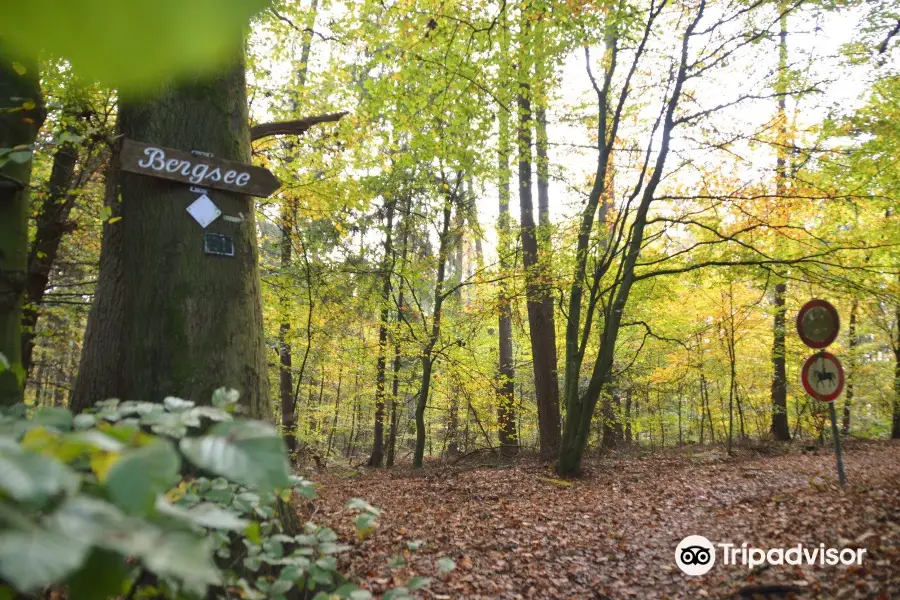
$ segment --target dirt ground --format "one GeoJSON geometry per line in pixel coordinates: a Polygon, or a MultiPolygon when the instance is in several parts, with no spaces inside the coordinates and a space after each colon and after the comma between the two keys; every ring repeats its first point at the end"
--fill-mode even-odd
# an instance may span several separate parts
{"type": "Polygon", "coordinates": [[[345,569],[376,596],[417,576],[432,577],[431,585],[414,596],[439,599],[598,598],[900,598],[900,444],[892,442],[850,442],[844,453],[849,485],[842,491],[838,485],[833,454],[827,449],[767,455],[745,450],[730,458],[720,449],[691,448],[676,452],[644,456],[620,455],[591,460],[583,477],[569,482],[556,479],[549,467],[527,459],[505,467],[477,466],[477,457],[451,465],[432,464],[417,473],[406,467],[379,470],[335,468],[311,476],[322,485],[312,519],[332,525],[354,547],[343,559],[345,569]],[[782,547],[866,548],[861,566],[747,566],[722,564],[721,551],[710,573],[694,577],[683,574],[675,563],[675,547],[687,535],[702,535],[712,541],[768,549],[782,547]],[[354,540],[353,512],[343,508],[347,500],[357,496],[384,510],[377,531],[363,541],[354,540]],[[438,572],[441,558],[451,558],[457,566],[451,572],[438,572]],[[408,543],[425,542],[417,551],[409,552],[408,543]]]}

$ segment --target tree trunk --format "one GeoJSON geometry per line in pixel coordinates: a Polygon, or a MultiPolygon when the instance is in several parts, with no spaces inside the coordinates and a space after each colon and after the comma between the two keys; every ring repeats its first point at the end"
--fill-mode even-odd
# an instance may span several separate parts
{"type": "MultiPolygon", "coordinates": [[[[251,416],[271,420],[262,322],[255,208],[248,196],[212,191],[208,194],[226,216],[245,215],[239,223],[218,219],[204,231],[184,210],[197,197],[188,186],[123,171],[117,179],[122,202],[122,221],[112,226],[122,230],[120,295],[124,311],[118,327],[112,326],[108,340],[99,338],[98,343],[121,343],[121,378],[111,386],[119,397],[158,401],[170,394],[207,404],[214,389],[225,385],[239,390],[251,416]],[[227,257],[204,254],[204,236],[208,231],[233,237],[235,256],[227,257]]],[[[216,76],[181,84],[143,102],[120,99],[119,132],[131,139],[188,150],[210,152],[218,157],[249,163],[250,147],[244,65],[239,59],[234,66],[216,76]]],[[[111,315],[92,311],[91,320],[108,320],[111,315]]],[[[87,372],[97,371],[88,363],[97,356],[86,350],[87,372]]],[[[104,288],[98,284],[96,301],[102,305],[104,288]]],[[[83,401],[84,393],[76,393],[76,401],[83,401]]]]}
{"type": "MultiPolygon", "coordinates": [[[[518,445],[515,404],[515,373],[512,336],[512,299],[508,283],[502,278],[498,285],[498,364],[497,405],[498,435],[501,454],[508,455],[514,453],[518,445]]],[[[512,253],[512,233],[511,218],[509,213],[511,172],[509,163],[510,159],[510,140],[509,113],[501,107],[498,112],[499,138],[498,142],[499,216],[497,225],[499,265],[503,277],[511,275],[513,266],[510,260],[512,253]]],[[[504,31],[503,45],[508,48],[507,38],[504,31]]]]}
{"type": "Polygon", "coordinates": [[[850,430],[851,416],[852,407],[854,396],[854,375],[856,363],[856,351],[858,344],[858,339],[856,334],[858,303],[855,299],[851,306],[848,337],[849,335],[848,360],[849,372],[847,376],[847,389],[844,402],[842,421],[842,435],[848,435],[850,430]]]}
{"type": "Polygon", "coordinates": [[[895,374],[892,425],[891,439],[900,439],[900,307],[897,307],[895,317],[898,331],[894,349],[895,359],[895,374]]]}
{"type": "Polygon", "coordinates": [[[439,244],[437,274],[435,285],[433,314],[431,332],[421,357],[423,372],[415,410],[416,436],[413,460],[413,468],[421,468],[423,464],[426,438],[426,425],[424,416],[427,404],[430,388],[430,384],[435,358],[433,352],[440,335],[441,328],[442,308],[444,297],[443,289],[446,272],[446,266],[450,242],[450,229],[452,205],[451,198],[447,197],[443,211],[443,222],[439,244]]]}
{"type": "MultiPolygon", "coordinates": [[[[109,209],[110,219],[103,224],[98,278],[85,332],[77,379],[70,400],[70,409],[77,413],[91,407],[96,402],[119,395],[123,338],[122,322],[125,312],[123,286],[123,247],[124,241],[123,222],[113,220],[122,215],[118,192],[118,179],[120,175],[117,152],[115,150],[106,171],[104,206],[109,209]]],[[[117,134],[122,132],[117,124],[117,134]]]]}
{"type": "MultiPolygon", "coordinates": [[[[687,75],[689,42],[704,12],[705,2],[701,2],[700,7],[687,27],[681,40],[680,56],[671,94],[665,104],[659,150],[652,168],[645,170],[649,175],[642,193],[627,240],[624,244],[618,266],[619,282],[609,302],[600,339],[600,348],[594,363],[588,386],[583,395],[579,393],[576,377],[580,375],[580,363],[583,352],[579,347],[579,337],[581,298],[581,280],[573,282],[566,336],[566,398],[567,412],[557,470],[561,475],[574,475],[580,471],[582,458],[587,445],[594,411],[599,397],[610,380],[618,335],[631,290],[637,279],[635,268],[644,243],[644,230],[647,224],[647,215],[662,177],[669,150],[672,133],[676,123],[674,116],[687,75]]],[[[582,276],[587,255],[580,250],[587,247],[594,215],[585,214],[579,234],[576,279],[582,276]]],[[[602,183],[598,190],[596,181],[588,203],[595,206],[604,188],[602,183]]],[[[605,141],[605,127],[601,127],[601,142],[605,141]]],[[[604,169],[608,165],[601,156],[599,163],[604,169]]],[[[605,170],[598,170],[598,180],[605,175],[605,170]]]]}
{"type": "MultiPolygon", "coordinates": [[[[293,455],[297,449],[296,424],[297,426],[296,401],[294,396],[292,370],[292,347],[288,339],[290,331],[290,321],[287,316],[290,312],[290,302],[286,296],[281,298],[283,319],[279,327],[279,359],[280,363],[279,392],[281,403],[281,414],[282,427],[289,453],[293,455]]],[[[281,212],[281,267],[283,272],[287,272],[292,263],[291,234],[295,220],[296,208],[292,198],[286,198],[282,201],[281,212]]],[[[318,0],[312,0],[307,26],[309,31],[304,34],[302,43],[300,64],[297,69],[298,89],[305,85],[308,72],[308,64],[312,41],[312,32],[317,14],[318,0]]]]}
{"type": "Polygon", "coordinates": [[[777,283],[775,289],[774,339],[772,358],[773,365],[772,400],[772,434],[775,439],[781,441],[790,441],[790,434],[787,416],[785,354],[785,299],[786,283],[777,283]]]}
{"type": "MultiPolygon", "coordinates": [[[[785,304],[786,282],[780,280],[775,287],[775,305],[773,350],[772,354],[773,370],[772,393],[772,434],[775,439],[781,441],[790,441],[790,433],[787,417],[787,388],[785,366],[785,304]]],[[[787,163],[787,151],[785,147],[787,143],[786,102],[787,80],[787,10],[782,2],[781,8],[782,14],[780,25],[779,52],[779,78],[776,88],[780,94],[778,102],[778,138],[776,168],[776,202],[781,200],[786,193],[787,163]]]]}
{"type": "Polygon", "coordinates": [[[389,303],[391,299],[391,281],[394,261],[392,243],[392,235],[394,211],[394,201],[389,201],[385,207],[386,215],[384,250],[384,255],[382,269],[382,286],[378,344],[378,353],[376,369],[375,414],[373,445],[368,465],[372,467],[381,467],[384,461],[384,425],[387,339],[389,322],[389,303]]]}
{"type": "Polygon", "coordinates": [[[532,195],[531,112],[528,82],[520,81],[518,94],[519,122],[518,134],[519,150],[519,195],[521,218],[521,232],[523,263],[525,270],[527,306],[540,437],[540,456],[542,460],[552,460],[559,455],[560,429],[559,395],[555,331],[552,300],[549,287],[543,280],[539,253],[532,195]]]}
{"type": "MultiPolygon", "coordinates": [[[[394,339],[394,353],[392,383],[391,422],[386,460],[386,465],[390,467],[394,466],[395,461],[396,443],[398,427],[398,420],[397,407],[399,400],[399,375],[402,364],[402,359],[400,343],[398,339],[394,339]]],[[[399,272],[403,274],[405,270],[408,251],[410,201],[406,201],[406,216],[401,223],[402,236],[401,240],[402,246],[399,272]]],[[[398,283],[399,289],[397,303],[397,313],[396,318],[398,324],[403,320],[404,301],[404,289],[402,276],[398,283]]]]}
{"type": "Polygon", "coordinates": [[[50,278],[51,269],[55,261],[59,246],[65,234],[71,231],[73,227],[68,218],[74,204],[75,196],[69,193],[73,184],[78,153],[77,147],[72,142],[65,142],[55,150],[48,187],[38,212],[34,241],[31,246],[28,257],[28,266],[22,326],[22,364],[25,371],[30,373],[38,313],[38,308],[42,301],[50,278]]]}
{"type": "MultiPolygon", "coordinates": [[[[26,281],[28,242],[29,189],[32,167],[31,156],[11,153],[0,169],[0,352],[12,368],[0,370],[0,406],[14,404],[23,401],[25,376],[22,353],[22,314],[26,281]]],[[[36,61],[13,56],[0,46],[0,148],[23,146],[30,152],[46,115],[44,107],[36,61]]]]}

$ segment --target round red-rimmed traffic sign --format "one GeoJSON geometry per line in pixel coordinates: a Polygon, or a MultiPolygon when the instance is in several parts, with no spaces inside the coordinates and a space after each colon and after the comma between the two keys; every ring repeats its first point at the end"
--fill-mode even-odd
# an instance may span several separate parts
{"type": "Polygon", "coordinates": [[[806,392],[809,396],[819,401],[832,402],[841,394],[845,381],[845,375],[841,364],[837,357],[830,353],[822,351],[813,355],[804,362],[801,373],[801,381],[806,392]]]}
{"type": "Polygon", "coordinates": [[[833,343],[838,334],[840,326],[839,315],[834,306],[825,300],[814,299],[803,305],[797,315],[796,324],[798,333],[802,341],[808,346],[815,349],[822,349],[833,343]]]}

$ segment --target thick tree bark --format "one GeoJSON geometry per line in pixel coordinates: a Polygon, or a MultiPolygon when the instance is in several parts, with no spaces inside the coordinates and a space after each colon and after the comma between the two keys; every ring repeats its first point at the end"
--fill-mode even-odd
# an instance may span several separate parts
{"type": "MultiPolygon", "coordinates": [[[[0,371],[0,406],[14,404],[23,400],[25,375],[22,353],[22,313],[25,294],[28,247],[29,188],[32,166],[32,159],[18,160],[21,155],[17,154],[0,167],[0,352],[12,368],[0,371]]],[[[36,61],[15,56],[0,46],[0,148],[14,149],[20,145],[29,153],[46,115],[44,108],[36,61]]]]}
{"type": "MultiPolygon", "coordinates": [[[[97,343],[121,343],[119,381],[105,381],[118,397],[159,401],[169,394],[207,404],[217,386],[238,388],[251,416],[271,420],[263,336],[255,211],[248,196],[212,191],[208,194],[225,215],[245,215],[240,223],[219,218],[204,231],[184,210],[197,196],[183,185],[131,173],[120,173],[117,186],[122,199],[122,220],[114,225],[122,228],[121,283],[117,290],[122,296],[123,314],[118,325],[112,324],[108,341],[100,338],[97,343]],[[227,257],[204,254],[204,234],[212,232],[233,237],[234,257],[227,257]]],[[[119,131],[128,138],[178,148],[208,152],[217,156],[242,162],[251,161],[244,69],[241,61],[219,75],[181,84],[145,101],[120,100],[119,131]]],[[[91,373],[90,360],[96,356],[86,349],[83,363],[91,373]]],[[[108,320],[110,315],[92,311],[91,320],[108,320]]],[[[98,284],[97,304],[110,300],[102,297],[104,289],[98,284]]],[[[85,395],[76,393],[76,401],[85,395]]]]}
{"type": "Polygon", "coordinates": [[[118,396],[121,389],[120,376],[123,336],[122,322],[125,312],[123,288],[123,223],[115,218],[122,216],[118,193],[118,179],[120,175],[117,156],[114,152],[106,171],[104,204],[109,210],[110,218],[103,226],[98,278],[85,332],[78,374],[70,401],[71,410],[77,413],[89,408],[98,401],[118,396]]]}
{"type": "Polygon", "coordinates": [[[528,84],[521,81],[518,94],[519,122],[518,134],[519,152],[519,195],[521,219],[521,235],[526,284],[527,305],[540,438],[540,456],[542,460],[553,460],[558,456],[560,439],[559,387],[558,383],[556,341],[552,300],[549,287],[542,279],[532,194],[531,123],[531,110],[528,84]]]}
{"type": "Polygon", "coordinates": [[[378,340],[378,352],[376,368],[375,419],[373,433],[373,444],[368,466],[375,467],[381,467],[384,461],[384,424],[388,329],[389,325],[389,303],[391,299],[393,267],[394,256],[392,242],[392,236],[395,202],[390,200],[385,207],[385,227],[384,256],[382,266],[382,277],[381,304],[378,340]]]}
{"type": "Polygon", "coordinates": [[[857,322],[858,303],[855,299],[851,306],[848,335],[849,339],[848,352],[848,360],[849,372],[846,378],[847,386],[843,408],[842,423],[842,435],[849,435],[850,428],[852,407],[854,396],[854,379],[856,352],[858,344],[858,339],[856,334],[857,322]]]}

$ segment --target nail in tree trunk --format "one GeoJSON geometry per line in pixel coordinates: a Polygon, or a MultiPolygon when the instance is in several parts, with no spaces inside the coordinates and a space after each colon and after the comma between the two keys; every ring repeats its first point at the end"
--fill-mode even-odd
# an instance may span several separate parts
{"type": "Polygon", "coordinates": [[[387,338],[389,322],[389,304],[391,297],[391,282],[394,258],[392,244],[392,235],[394,211],[394,200],[388,202],[385,208],[385,227],[384,256],[382,266],[382,278],[381,303],[378,340],[378,352],[376,368],[375,419],[372,451],[368,462],[368,466],[377,467],[382,466],[384,459],[384,426],[387,338]]]}
{"type": "MultiPolygon", "coordinates": [[[[29,187],[32,168],[31,155],[22,151],[7,155],[7,160],[0,168],[0,352],[11,366],[0,371],[0,405],[11,405],[24,400],[25,371],[22,362],[22,314],[26,283],[28,244],[29,187]]],[[[15,56],[0,46],[0,148],[31,147],[45,118],[45,114],[36,61],[15,56]]]]}
{"type": "Polygon", "coordinates": [[[527,305],[540,438],[540,455],[542,460],[552,460],[558,456],[560,444],[560,419],[555,327],[553,317],[553,306],[549,287],[542,279],[532,193],[532,169],[531,106],[529,85],[524,77],[520,82],[517,103],[519,111],[518,141],[519,147],[519,192],[523,265],[525,270],[527,305]]]}

